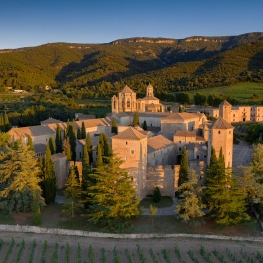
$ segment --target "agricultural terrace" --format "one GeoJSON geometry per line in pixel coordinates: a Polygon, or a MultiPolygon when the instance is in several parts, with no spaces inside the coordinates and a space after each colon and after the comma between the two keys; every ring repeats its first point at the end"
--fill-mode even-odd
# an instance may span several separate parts
{"type": "Polygon", "coordinates": [[[105,262],[116,263],[120,262],[139,263],[154,262],[152,263],[187,262],[211,262],[209,263],[218,262],[232,263],[239,262],[262,262],[263,258],[263,247],[261,242],[214,240],[187,238],[146,239],[124,239],[92,238],[71,236],[62,236],[43,234],[43,235],[28,233],[13,233],[7,232],[0,235],[0,262],[11,263],[32,263],[37,262],[44,263],[85,262],[93,263],[105,262]]]}

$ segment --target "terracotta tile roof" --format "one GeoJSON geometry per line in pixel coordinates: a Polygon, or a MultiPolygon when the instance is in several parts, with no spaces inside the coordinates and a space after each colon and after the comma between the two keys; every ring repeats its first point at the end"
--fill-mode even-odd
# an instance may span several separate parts
{"type": "Polygon", "coordinates": [[[199,117],[195,114],[184,112],[182,113],[171,113],[166,117],[161,120],[167,122],[168,121],[183,122],[187,120],[193,119],[199,117]]]}
{"type": "Polygon", "coordinates": [[[220,105],[225,106],[232,106],[230,103],[225,100],[221,103],[220,104],[219,106],[222,106],[220,105]]]}
{"type": "Polygon", "coordinates": [[[129,128],[125,130],[121,133],[117,135],[112,137],[112,138],[117,139],[134,140],[141,140],[147,138],[147,136],[143,134],[139,131],[138,131],[135,129],[131,127],[129,127],[129,128]]]}
{"type": "Polygon", "coordinates": [[[37,126],[23,127],[17,128],[13,128],[7,132],[10,134],[13,139],[17,140],[21,137],[28,137],[29,134],[32,137],[37,136],[48,135],[52,135],[56,132],[49,127],[45,125],[39,125],[37,126]]]}
{"type": "Polygon", "coordinates": [[[234,129],[234,127],[223,119],[222,117],[218,117],[218,118],[214,123],[212,126],[212,129],[234,129]]]}
{"type": "Polygon", "coordinates": [[[160,149],[165,148],[168,146],[173,145],[173,142],[169,140],[163,136],[162,135],[158,135],[153,137],[148,138],[147,142],[147,146],[148,152],[152,152],[160,149]]]}
{"type": "Polygon", "coordinates": [[[178,136],[183,137],[181,136],[186,137],[196,137],[196,132],[194,131],[177,131],[174,135],[174,136],[178,136]]]}
{"type": "Polygon", "coordinates": [[[119,92],[121,93],[136,93],[133,91],[126,85],[122,91],[119,92]]]}

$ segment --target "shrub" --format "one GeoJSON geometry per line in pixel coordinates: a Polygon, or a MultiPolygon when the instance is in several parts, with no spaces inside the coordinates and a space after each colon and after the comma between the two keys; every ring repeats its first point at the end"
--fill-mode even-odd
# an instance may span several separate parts
{"type": "Polygon", "coordinates": [[[161,198],[161,195],[159,187],[155,187],[153,195],[153,202],[160,202],[161,198]]]}

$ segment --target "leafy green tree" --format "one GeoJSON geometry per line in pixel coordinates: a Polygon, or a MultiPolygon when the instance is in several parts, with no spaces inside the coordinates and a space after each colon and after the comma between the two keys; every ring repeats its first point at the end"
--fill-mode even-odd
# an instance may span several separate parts
{"type": "Polygon", "coordinates": [[[263,128],[262,124],[258,123],[253,123],[255,124],[250,125],[247,130],[247,134],[246,139],[247,141],[253,144],[253,143],[257,143],[260,142],[260,137],[263,132],[263,128]]]}
{"type": "Polygon", "coordinates": [[[95,168],[95,173],[91,174],[91,175],[96,183],[88,188],[91,203],[88,215],[89,221],[95,224],[99,223],[103,224],[107,228],[119,232],[125,231],[130,224],[130,218],[140,215],[139,208],[138,210],[139,201],[132,183],[132,177],[128,175],[128,172],[120,167],[123,162],[114,155],[108,158],[106,163],[95,168]]]}
{"type": "Polygon", "coordinates": [[[33,145],[32,138],[29,134],[28,136],[28,140],[27,145],[29,148],[29,150],[34,151],[34,146],[33,145]]]}
{"type": "Polygon", "coordinates": [[[188,181],[188,159],[187,152],[185,147],[183,147],[181,163],[180,164],[179,174],[178,183],[178,187],[179,187],[184,183],[188,181]]]}
{"type": "Polygon", "coordinates": [[[12,128],[11,124],[9,123],[9,119],[7,114],[6,113],[5,111],[4,116],[4,127],[5,125],[4,131],[7,132],[12,128]]]}
{"type": "Polygon", "coordinates": [[[63,205],[64,210],[63,208],[62,212],[67,214],[72,217],[74,217],[77,211],[82,211],[80,210],[84,207],[81,201],[82,197],[82,188],[81,188],[79,180],[77,180],[76,170],[75,166],[71,166],[69,172],[69,174],[67,178],[66,187],[65,192],[64,190],[65,201],[63,205]]]}
{"type": "Polygon", "coordinates": [[[181,104],[179,107],[179,113],[182,113],[183,111],[183,106],[181,104]]]}
{"type": "Polygon", "coordinates": [[[10,137],[6,134],[2,133],[0,137],[0,208],[10,213],[16,211],[27,212],[32,210],[33,194],[35,192],[39,193],[38,203],[41,207],[44,205],[44,201],[41,195],[41,189],[39,185],[40,181],[39,174],[38,160],[35,154],[26,146],[24,146],[21,140],[14,142],[9,141],[10,137]]]}
{"type": "Polygon", "coordinates": [[[3,116],[4,115],[0,114],[0,132],[5,132],[5,128],[3,116]]]}
{"type": "Polygon", "coordinates": [[[48,145],[50,149],[51,155],[55,154],[56,153],[55,146],[55,142],[53,138],[51,136],[49,139],[48,145]]]}
{"type": "Polygon", "coordinates": [[[132,126],[134,127],[139,126],[139,116],[138,112],[135,112],[133,117],[133,121],[132,126]]]}
{"type": "Polygon", "coordinates": [[[50,149],[47,144],[47,148],[45,158],[45,164],[44,183],[44,195],[46,203],[47,204],[49,204],[54,203],[56,195],[57,187],[56,183],[56,179],[54,163],[51,157],[51,153],[50,149]]]}
{"type": "Polygon", "coordinates": [[[206,207],[202,202],[202,192],[203,188],[202,187],[198,187],[198,183],[197,176],[193,170],[190,170],[189,175],[188,173],[189,180],[183,183],[178,189],[181,193],[179,201],[179,203],[176,208],[176,212],[180,213],[179,214],[179,218],[180,218],[185,222],[194,223],[192,224],[199,225],[204,222],[201,218],[206,214],[201,210],[206,207]]]}
{"type": "Polygon", "coordinates": [[[152,219],[152,225],[153,223],[153,219],[156,215],[158,211],[158,208],[156,207],[151,204],[150,205],[149,209],[150,211],[150,216],[152,219]]]}
{"type": "Polygon", "coordinates": [[[91,137],[89,132],[87,135],[86,142],[87,152],[88,150],[90,164],[93,163],[92,148],[92,142],[91,137]]]}
{"type": "Polygon", "coordinates": [[[263,184],[263,146],[262,144],[253,145],[253,147],[252,158],[250,166],[255,176],[256,181],[261,184],[263,184]]]}
{"type": "Polygon", "coordinates": [[[82,122],[81,133],[81,137],[82,139],[86,139],[86,130],[84,122],[82,122]]]}
{"type": "Polygon", "coordinates": [[[160,202],[161,200],[161,193],[159,187],[155,187],[153,195],[153,202],[160,202]]]}
{"type": "Polygon", "coordinates": [[[146,131],[147,131],[147,125],[146,121],[144,121],[143,126],[143,130],[146,131]]]}
{"type": "Polygon", "coordinates": [[[62,139],[61,130],[59,124],[57,124],[56,132],[55,145],[56,153],[62,153],[63,149],[62,139]]]}
{"type": "Polygon", "coordinates": [[[112,120],[112,124],[111,133],[113,133],[117,134],[118,132],[117,127],[116,120],[114,117],[112,120]]]}
{"type": "Polygon", "coordinates": [[[199,93],[197,93],[193,96],[194,102],[196,105],[205,105],[206,103],[207,98],[206,95],[203,95],[199,93]]]}

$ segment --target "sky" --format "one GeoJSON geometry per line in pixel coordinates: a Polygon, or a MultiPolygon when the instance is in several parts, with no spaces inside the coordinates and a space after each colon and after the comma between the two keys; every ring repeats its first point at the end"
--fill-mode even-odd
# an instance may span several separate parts
{"type": "Polygon", "coordinates": [[[157,37],[181,39],[192,36],[224,36],[237,35],[250,32],[263,32],[263,0],[139,0],[130,1],[124,0],[54,0],[0,0],[0,49],[26,47],[56,42],[83,43],[107,43],[117,39],[135,37],[157,37]]]}

